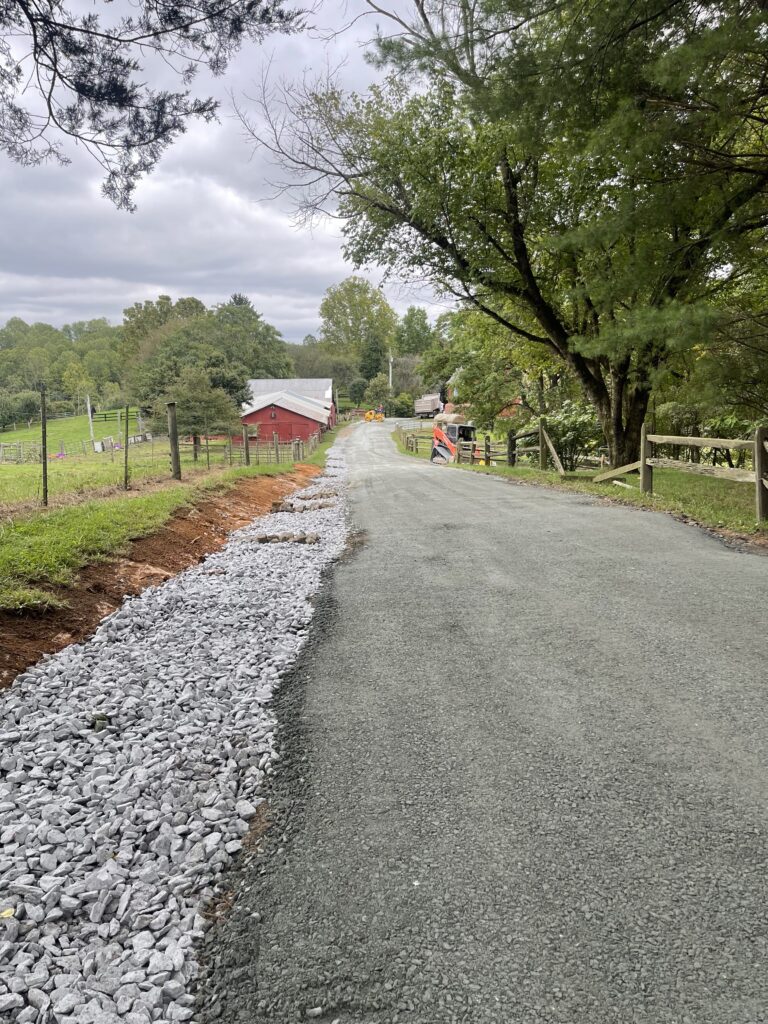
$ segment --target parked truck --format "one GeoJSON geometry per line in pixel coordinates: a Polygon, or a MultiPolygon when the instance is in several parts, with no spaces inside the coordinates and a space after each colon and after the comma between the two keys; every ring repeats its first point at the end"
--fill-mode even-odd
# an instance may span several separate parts
{"type": "Polygon", "coordinates": [[[441,405],[439,392],[431,394],[426,394],[415,400],[414,405],[414,413],[417,418],[433,418],[436,414],[440,412],[441,405]]]}

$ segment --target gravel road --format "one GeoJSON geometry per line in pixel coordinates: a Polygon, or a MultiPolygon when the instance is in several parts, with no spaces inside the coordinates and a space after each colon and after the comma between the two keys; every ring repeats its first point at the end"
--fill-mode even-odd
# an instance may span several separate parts
{"type": "Polygon", "coordinates": [[[766,850],[768,735],[768,559],[731,551],[714,538],[667,517],[439,467],[396,454],[386,425],[360,425],[341,445],[350,469],[353,522],[365,537],[356,554],[338,565],[318,614],[322,625],[277,701],[283,748],[270,799],[274,821],[261,854],[247,858],[227,881],[241,892],[233,912],[206,934],[200,1018],[225,1024],[304,1021],[429,1024],[752,1024],[768,1021],[768,883],[766,850]]]}

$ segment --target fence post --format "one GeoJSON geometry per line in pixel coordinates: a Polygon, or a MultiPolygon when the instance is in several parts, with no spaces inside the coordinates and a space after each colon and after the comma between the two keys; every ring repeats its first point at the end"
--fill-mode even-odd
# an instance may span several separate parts
{"type": "Polygon", "coordinates": [[[539,466],[540,470],[546,470],[547,464],[547,451],[544,437],[546,426],[546,421],[544,417],[540,417],[539,422],[539,466]]]}
{"type": "Polygon", "coordinates": [[[457,440],[456,444],[455,463],[460,464],[462,460],[462,454],[461,441],[457,440]]]}
{"type": "Polygon", "coordinates": [[[93,421],[93,411],[89,393],[86,396],[86,405],[89,424],[89,432],[92,451],[94,448],[94,443],[95,439],[93,421]]]}
{"type": "Polygon", "coordinates": [[[251,462],[250,457],[250,450],[249,443],[248,426],[244,424],[242,429],[243,437],[243,442],[244,464],[249,467],[251,462]]]}
{"type": "Polygon", "coordinates": [[[646,423],[644,422],[641,427],[640,448],[640,488],[643,493],[653,493],[653,467],[649,465],[648,460],[651,456],[650,443],[647,439],[647,432],[646,423]]]}
{"type": "Polygon", "coordinates": [[[172,474],[172,479],[181,480],[181,469],[178,432],[176,410],[176,402],[173,401],[166,404],[168,416],[169,438],[171,462],[172,474]]]}
{"type": "Polygon", "coordinates": [[[45,383],[41,383],[40,389],[41,401],[41,448],[42,470],[42,502],[43,506],[48,506],[48,473],[47,450],[47,418],[46,395],[46,388],[45,383]]]}
{"type": "Polygon", "coordinates": [[[125,490],[128,490],[129,484],[129,457],[128,453],[129,423],[129,406],[126,404],[125,411],[124,451],[124,462],[123,485],[125,490]]]}
{"type": "Polygon", "coordinates": [[[513,430],[509,430],[507,437],[507,461],[509,466],[516,466],[516,450],[517,442],[513,430]]]}
{"type": "Polygon", "coordinates": [[[768,520],[768,453],[765,446],[768,441],[768,427],[762,425],[755,430],[755,453],[754,462],[756,482],[756,508],[758,525],[768,520]]]}
{"type": "Polygon", "coordinates": [[[484,436],[484,462],[486,466],[490,466],[491,456],[490,445],[491,441],[489,433],[484,436]]]}

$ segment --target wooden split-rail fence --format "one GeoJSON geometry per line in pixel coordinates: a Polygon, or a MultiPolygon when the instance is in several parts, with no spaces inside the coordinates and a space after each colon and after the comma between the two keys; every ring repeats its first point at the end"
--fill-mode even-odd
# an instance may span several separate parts
{"type": "Polygon", "coordinates": [[[641,432],[640,460],[597,475],[593,482],[607,482],[633,472],[639,472],[641,492],[653,493],[653,467],[671,468],[696,474],[712,476],[738,482],[754,483],[756,499],[756,515],[758,523],[768,521],[768,427],[758,427],[752,439],[727,439],[712,437],[694,437],[648,433],[645,424],[641,432]],[[718,449],[725,451],[744,451],[752,455],[752,469],[702,464],[697,462],[679,460],[653,455],[654,448],[667,445],[679,447],[718,449]]]}

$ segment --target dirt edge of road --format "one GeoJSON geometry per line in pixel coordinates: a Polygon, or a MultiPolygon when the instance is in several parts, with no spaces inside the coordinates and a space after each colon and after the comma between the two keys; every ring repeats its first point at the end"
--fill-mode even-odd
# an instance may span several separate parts
{"type": "Polygon", "coordinates": [[[230,488],[180,510],[156,533],[133,542],[124,556],[85,567],[72,586],[47,588],[56,596],[67,602],[67,606],[44,611],[0,612],[0,689],[9,687],[17,675],[44,656],[91,636],[102,619],[120,606],[126,597],[163,582],[223,547],[230,533],[270,510],[273,502],[302,487],[323,471],[320,467],[306,465],[274,477],[258,476],[239,480],[230,488]]]}

